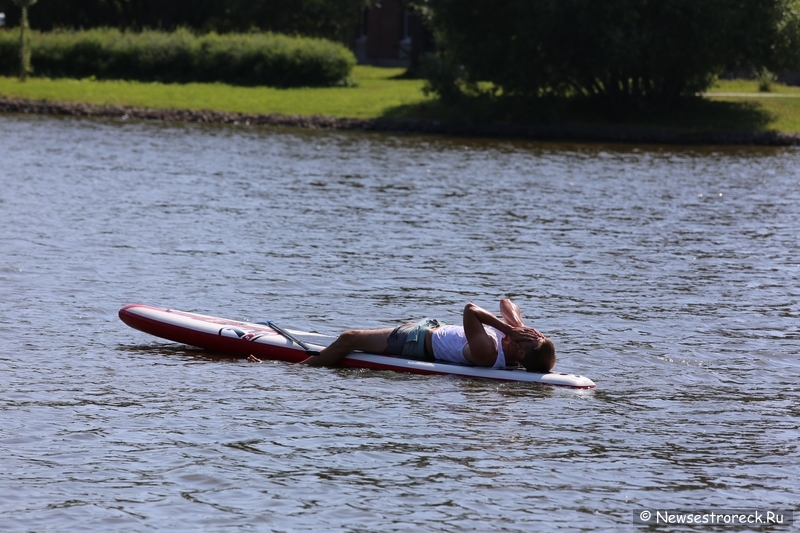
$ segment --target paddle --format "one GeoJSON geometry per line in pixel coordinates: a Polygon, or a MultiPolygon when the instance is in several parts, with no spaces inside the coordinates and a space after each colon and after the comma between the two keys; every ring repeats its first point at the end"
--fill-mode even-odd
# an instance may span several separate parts
{"type": "Polygon", "coordinates": [[[257,322],[260,324],[266,325],[275,331],[289,340],[295,343],[305,350],[306,355],[316,356],[320,355],[320,352],[311,348],[311,347],[288,332],[270,320],[263,322],[257,322]]]}

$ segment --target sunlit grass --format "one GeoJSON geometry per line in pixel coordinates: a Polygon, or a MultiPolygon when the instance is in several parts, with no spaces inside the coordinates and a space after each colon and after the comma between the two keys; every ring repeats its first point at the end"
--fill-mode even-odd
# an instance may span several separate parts
{"type": "Polygon", "coordinates": [[[421,92],[424,81],[398,78],[405,70],[362,66],[356,66],[351,77],[356,87],[342,87],[277,89],[266,87],[243,87],[217,83],[166,84],[139,82],[32,78],[23,83],[12,77],[0,77],[0,95],[40,100],[78,102],[91,104],[220,111],[265,114],[275,113],[305,115],[320,115],[359,118],[382,117],[389,109],[421,103],[429,100],[421,92]]]}
{"type": "MultiPolygon", "coordinates": [[[[720,92],[755,93],[759,93],[759,84],[757,80],[737,79],[732,80],[718,80],[708,91],[709,93],[720,92]]],[[[772,84],[770,92],[761,94],[768,94],[772,93],[781,94],[798,94],[800,97],[800,87],[790,86],[776,82],[772,84]]]]}
{"type": "Polygon", "coordinates": [[[772,130],[785,133],[796,133],[800,132],[800,98],[763,98],[753,102],[753,98],[720,97],[714,99],[717,100],[745,105],[750,105],[769,115],[770,119],[761,129],[766,130],[772,130]]]}
{"type": "Polygon", "coordinates": [[[723,96],[717,97],[713,96],[714,92],[753,94],[758,93],[758,80],[719,80],[709,92],[709,98],[715,101],[734,103],[740,105],[748,105],[763,112],[770,117],[769,121],[765,124],[763,129],[789,133],[795,133],[800,132],[800,87],[776,83],[772,84],[770,92],[759,93],[763,96],[723,96]],[[797,95],[797,97],[791,97],[787,96],[779,97],[770,96],[771,94],[786,95],[797,95]]]}

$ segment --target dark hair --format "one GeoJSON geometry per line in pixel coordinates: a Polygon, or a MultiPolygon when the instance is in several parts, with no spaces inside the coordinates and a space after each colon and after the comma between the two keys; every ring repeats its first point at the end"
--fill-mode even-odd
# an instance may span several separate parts
{"type": "Polygon", "coordinates": [[[545,373],[549,372],[555,366],[556,360],[556,355],[554,342],[547,337],[540,346],[536,347],[532,345],[526,350],[526,354],[522,363],[528,372],[545,373]]]}

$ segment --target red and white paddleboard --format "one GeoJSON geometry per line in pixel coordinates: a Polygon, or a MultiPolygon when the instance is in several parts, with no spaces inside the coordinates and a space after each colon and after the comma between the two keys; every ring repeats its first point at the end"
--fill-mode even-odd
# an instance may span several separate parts
{"type": "MultiPolygon", "coordinates": [[[[133,328],[155,336],[192,346],[237,357],[255,356],[262,359],[280,360],[297,363],[308,357],[305,350],[267,325],[245,322],[138,304],[128,304],[119,311],[120,319],[133,328]]],[[[556,372],[544,374],[528,372],[520,368],[495,369],[454,364],[441,361],[428,362],[406,359],[401,357],[354,352],[343,359],[340,366],[378,370],[389,370],[419,374],[435,374],[504,381],[541,383],[549,385],[585,389],[595,388],[596,384],[586,377],[556,372]]],[[[299,339],[313,349],[320,350],[332,342],[335,337],[305,332],[286,328],[287,332],[299,339]]]]}

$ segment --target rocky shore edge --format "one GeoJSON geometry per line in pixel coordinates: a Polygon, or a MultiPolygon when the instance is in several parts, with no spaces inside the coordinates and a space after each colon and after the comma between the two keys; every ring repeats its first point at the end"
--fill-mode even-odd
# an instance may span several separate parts
{"type": "Polygon", "coordinates": [[[125,120],[155,120],[177,122],[212,123],[248,126],[278,126],[316,129],[349,130],[394,133],[415,133],[504,138],[518,138],[549,141],[598,142],[663,144],[746,145],[777,146],[800,146],[800,134],[787,134],[775,132],[724,131],[693,133],[683,133],[654,128],[639,128],[610,126],[544,125],[505,123],[475,123],[418,119],[398,119],[386,118],[364,119],[273,114],[252,114],[199,110],[163,109],[34,100],[0,97],[0,112],[85,117],[104,117],[125,120]]]}

